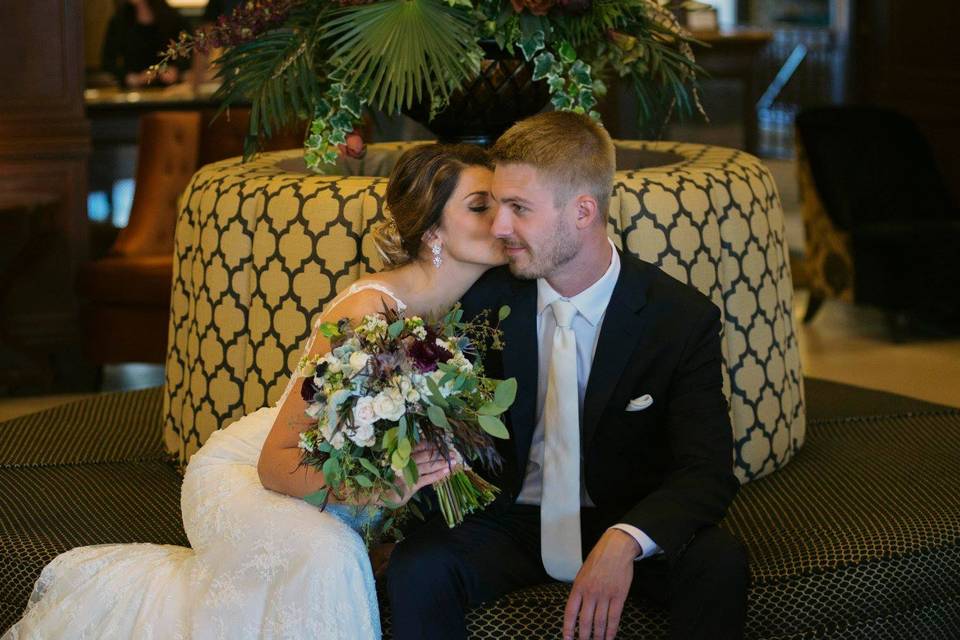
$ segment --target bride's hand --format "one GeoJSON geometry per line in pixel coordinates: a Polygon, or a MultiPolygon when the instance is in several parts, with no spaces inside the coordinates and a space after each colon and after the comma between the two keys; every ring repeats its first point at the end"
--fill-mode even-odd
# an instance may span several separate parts
{"type": "Polygon", "coordinates": [[[413,485],[408,487],[402,478],[399,483],[405,487],[404,496],[395,501],[396,494],[391,495],[390,499],[400,504],[405,504],[422,488],[436,482],[449,475],[451,466],[446,458],[442,456],[435,445],[425,442],[421,442],[414,447],[411,453],[411,457],[418,469],[418,481],[413,485]]]}

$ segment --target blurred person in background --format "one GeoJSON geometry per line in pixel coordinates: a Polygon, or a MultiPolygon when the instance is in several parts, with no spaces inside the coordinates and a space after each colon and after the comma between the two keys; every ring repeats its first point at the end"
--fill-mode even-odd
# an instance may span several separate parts
{"type": "MultiPolygon", "coordinates": [[[[125,0],[108,23],[102,54],[102,69],[113,74],[121,85],[127,88],[140,88],[148,83],[147,69],[160,60],[160,52],[170,40],[176,39],[181,31],[188,29],[188,23],[164,0],[125,0]]],[[[170,85],[178,82],[182,72],[190,67],[189,59],[173,63],[157,76],[155,82],[164,85],[170,85]]]]}

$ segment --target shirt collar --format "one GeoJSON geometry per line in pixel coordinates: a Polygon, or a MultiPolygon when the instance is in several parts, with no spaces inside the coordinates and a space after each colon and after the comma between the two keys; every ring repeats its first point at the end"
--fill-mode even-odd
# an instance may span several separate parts
{"type": "MultiPolygon", "coordinates": [[[[619,255],[613,242],[608,238],[612,251],[611,262],[603,276],[583,291],[571,298],[567,298],[576,308],[578,312],[594,327],[602,320],[616,284],[621,267],[619,255]]],[[[538,293],[537,300],[537,312],[538,316],[554,301],[563,297],[547,283],[546,278],[537,278],[538,293]]]]}

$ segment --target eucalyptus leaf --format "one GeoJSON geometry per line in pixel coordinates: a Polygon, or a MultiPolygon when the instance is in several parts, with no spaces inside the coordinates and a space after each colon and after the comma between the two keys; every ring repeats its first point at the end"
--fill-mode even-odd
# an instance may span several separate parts
{"type": "Polygon", "coordinates": [[[479,415],[489,415],[496,416],[501,414],[507,410],[507,407],[500,406],[494,403],[486,403],[477,410],[479,415]]]}
{"type": "Polygon", "coordinates": [[[515,377],[500,381],[497,385],[494,394],[494,403],[500,407],[509,408],[515,400],[517,389],[517,381],[515,377]]]}
{"type": "Polygon", "coordinates": [[[434,425],[442,428],[449,429],[450,426],[445,414],[441,408],[434,405],[429,405],[427,409],[428,417],[434,425]]]}
{"type": "Polygon", "coordinates": [[[353,480],[362,487],[366,488],[370,488],[373,486],[373,482],[366,476],[361,474],[353,475],[353,480]]]}
{"type": "Polygon", "coordinates": [[[508,305],[504,305],[499,308],[498,317],[499,321],[503,321],[510,315],[511,309],[508,305]]]}
{"type": "Polygon", "coordinates": [[[478,415],[478,421],[480,425],[487,433],[493,437],[503,439],[509,439],[509,434],[503,422],[497,416],[482,415],[478,415]]]}
{"type": "Polygon", "coordinates": [[[405,321],[401,318],[389,325],[388,330],[388,336],[392,339],[396,339],[402,332],[405,326],[405,321]]]}
{"type": "Polygon", "coordinates": [[[372,474],[375,478],[382,478],[381,474],[380,469],[366,458],[360,456],[359,461],[362,467],[372,474]]]}

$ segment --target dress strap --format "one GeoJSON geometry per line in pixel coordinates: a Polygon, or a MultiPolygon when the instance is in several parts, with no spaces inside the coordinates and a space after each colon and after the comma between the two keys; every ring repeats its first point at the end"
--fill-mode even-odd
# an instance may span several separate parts
{"type": "Polygon", "coordinates": [[[373,281],[354,282],[345,290],[336,296],[327,307],[320,315],[314,323],[315,328],[320,326],[322,319],[326,316],[338,305],[352,295],[365,290],[375,290],[380,292],[393,299],[397,305],[398,311],[402,312],[406,309],[407,305],[390,289],[384,283],[373,281]]]}

